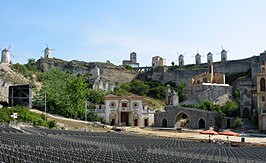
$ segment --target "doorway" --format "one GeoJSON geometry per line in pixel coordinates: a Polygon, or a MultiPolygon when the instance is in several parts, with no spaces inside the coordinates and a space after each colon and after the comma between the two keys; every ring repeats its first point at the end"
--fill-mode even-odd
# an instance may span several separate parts
{"type": "Polygon", "coordinates": [[[124,125],[128,126],[129,114],[128,112],[121,112],[121,123],[124,125]]]}

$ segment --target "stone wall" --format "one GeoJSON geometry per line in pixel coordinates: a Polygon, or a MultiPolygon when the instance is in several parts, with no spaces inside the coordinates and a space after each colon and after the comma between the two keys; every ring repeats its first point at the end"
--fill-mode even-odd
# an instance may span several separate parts
{"type": "MultiPolygon", "coordinates": [[[[205,64],[195,65],[186,65],[179,67],[181,66],[171,66],[153,69],[149,72],[148,72],[141,74],[141,78],[148,78],[155,81],[161,81],[165,83],[170,81],[174,82],[178,84],[182,81],[186,83],[188,83],[189,79],[197,75],[207,72],[207,63],[203,63],[205,64]]],[[[253,63],[256,62],[255,63],[259,61],[259,56],[255,56],[245,59],[237,60],[233,60],[225,62],[214,62],[213,64],[214,72],[217,72],[225,74],[227,76],[234,74],[246,72],[250,70],[252,66],[253,63]]]]}
{"type": "Polygon", "coordinates": [[[218,115],[218,113],[207,111],[190,108],[184,108],[169,106],[167,106],[164,112],[156,113],[154,117],[154,121],[155,127],[163,127],[162,124],[163,119],[166,119],[167,121],[167,126],[168,128],[172,128],[176,127],[176,122],[177,124],[178,118],[177,120],[178,115],[182,114],[186,114],[189,120],[188,127],[188,128],[197,129],[199,128],[199,123],[200,119],[203,119],[205,122],[205,128],[207,129],[212,126],[213,126],[216,128],[218,128],[214,126],[216,126],[217,122],[216,123],[216,118],[218,115]]]}
{"type": "Polygon", "coordinates": [[[192,85],[185,88],[185,92],[186,100],[196,100],[199,102],[203,100],[208,101],[216,102],[217,101],[219,97],[221,97],[225,95],[229,95],[227,96],[230,97],[232,96],[232,86],[219,84],[210,84],[206,83],[208,84],[202,84],[192,85]]]}

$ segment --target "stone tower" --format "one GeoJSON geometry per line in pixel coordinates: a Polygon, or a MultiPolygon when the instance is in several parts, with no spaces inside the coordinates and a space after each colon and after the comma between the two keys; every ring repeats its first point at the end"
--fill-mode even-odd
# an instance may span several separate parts
{"type": "Polygon", "coordinates": [[[196,65],[201,64],[201,56],[198,52],[197,55],[195,57],[195,61],[196,65]]]}
{"type": "Polygon", "coordinates": [[[50,58],[51,52],[51,48],[50,50],[47,46],[44,50],[44,58],[50,58]]]}
{"type": "Polygon", "coordinates": [[[258,111],[257,109],[258,117],[258,129],[261,130],[266,130],[266,103],[265,99],[266,91],[266,66],[265,62],[263,62],[260,69],[260,73],[257,73],[257,105],[258,111]]]}
{"type": "Polygon", "coordinates": [[[207,63],[213,63],[213,55],[210,51],[207,55],[207,63]]]}
{"type": "Polygon", "coordinates": [[[177,106],[179,105],[179,97],[178,92],[173,91],[172,93],[169,83],[166,87],[166,94],[165,98],[166,96],[166,102],[165,100],[166,105],[170,105],[177,106]]]}
{"type": "Polygon", "coordinates": [[[227,51],[223,49],[221,52],[221,62],[226,62],[227,60],[227,51]]]}
{"type": "Polygon", "coordinates": [[[131,52],[133,53],[130,53],[130,61],[133,63],[137,63],[137,54],[135,52],[131,52]]]}
{"type": "Polygon", "coordinates": [[[1,55],[1,63],[8,63],[9,65],[10,61],[10,52],[5,48],[6,49],[2,50],[1,55]]]}
{"type": "Polygon", "coordinates": [[[183,66],[184,64],[184,57],[181,53],[181,56],[180,54],[178,58],[179,62],[179,66],[183,66]]]}
{"type": "Polygon", "coordinates": [[[166,86],[166,93],[165,98],[166,96],[166,102],[165,100],[166,105],[172,105],[173,102],[172,95],[171,91],[170,86],[168,83],[166,86]]]}

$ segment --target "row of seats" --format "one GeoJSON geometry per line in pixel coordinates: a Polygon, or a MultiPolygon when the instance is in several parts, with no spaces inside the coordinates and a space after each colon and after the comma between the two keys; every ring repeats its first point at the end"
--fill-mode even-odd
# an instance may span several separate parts
{"type": "Polygon", "coordinates": [[[218,144],[197,142],[183,139],[164,138],[154,137],[147,137],[139,135],[110,132],[95,132],[73,131],[58,130],[39,128],[22,128],[22,131],[7,127],[0,127],[0,161],[7,162],[59,162],[57,163],[66,162],[122,162],[205,162],[212,162],[216,163],[223,162],[261,162],[266,161],[266,149],[261,147],[252,147],[247,148],[239,147],[219,146],[218,144]]]}

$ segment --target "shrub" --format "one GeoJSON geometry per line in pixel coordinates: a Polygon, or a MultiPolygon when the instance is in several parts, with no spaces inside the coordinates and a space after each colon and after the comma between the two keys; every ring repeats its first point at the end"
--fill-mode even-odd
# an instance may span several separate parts
{"type": "Polygon", "coordinates": [[[235,128],[240,127],[242,123],[241,118],[237,117],[234,122],[234,126],[235,128]]]}
{"type": "Polygon", "coordinates": [[[49,129],[56,127],[56,121],[55,120],[51,120],[47,122],[48,128],[51,128],[49,129]]]}

